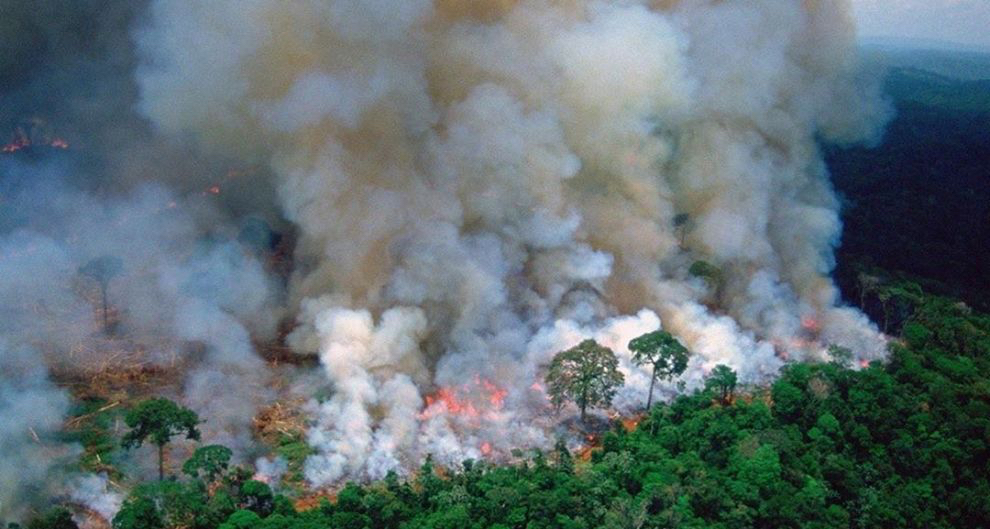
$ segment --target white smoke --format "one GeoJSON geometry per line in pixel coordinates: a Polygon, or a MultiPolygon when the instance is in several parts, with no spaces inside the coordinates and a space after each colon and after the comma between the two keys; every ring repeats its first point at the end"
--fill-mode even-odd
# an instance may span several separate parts
{"type": "MultiPolygon", "coordinates": [[[[111,198],[85,191],[64,180],[59,171],[44,175],[46,180],[25,179],[10,196],[14,214],[4,220],[0,237],[0,327],[5,346],[0,351],[0,362],[10,366],[0,378],[0,392],[9,393],[12,404],[33,394],[31,408],[43,410],[22,421],[22,410],[11,408],[3,419],[25,424],[11,429],[11,440],[29,441],[29,429],[41,436],[60,427],[69,397],[47,382],[50,368],[58,376],[88,380],[108,370],[150,366],[187,371],[180,387],[160,390],[195,409],[205,421],[202,428],[205,440],[227,444],[241,456],[252,446],[251,418],[269,396],[267,370],[255,352],[252,338],[268,336],[279,316],[270,277],[251,250],[236,241],[237,229],[198,196],[181,197],[159,186],[144,186],[111,198]],[[97,284],[78,270],[101,255],[120,259],[120,273],[109,281],[108,295],[112,333],[105,330],[97,284]],[[204,236],[204,225],[210,226],[212,237],[204,236]]],[[[15,467],[0,470],[4,480],[23,481],[25,488],[44,475],[26,475],[15,467]]],[[[12,446],[0,463],[14,465],[18,448],[12,446]]],[[[48,465],[31,463],[32,472],[44,473],[48,465]]],[[[27,442],[27,448],[36,443],[40,450],[44,440],[27,442]]]]}
{"type": "Polygon", "coordinates": [[[124,498],[122,493],[111,488],[109,479],[106,474],[91,474],[75,478],[69,485],[70,491],[69,495],[73,502],[77,503],[98,514],[106,521],[112,521],[114,517],[121,508],[124,498]]]}
{"type": "Polygon", "coordinates": [[[255,462],[255,467],[256,471],[253,479],[264,482],[274,488],[278,487],[284,475],[288,470],[288,462],[280,456],[272,458],[264,457],[258,458],[255,462]]]}
{"type": "Polygon", "coordinates": [[[317,486],[409,469],[428,454],[453,466],[466,458],[503,456],[513,447],[546,446],[552,424],[539,383],[551,354],[591,335],[618,352],[627,378],[615,406],[630,411],[646,398],[647,371],[629,362],[628,339],[663,326],[696,353],[682,381],[694,388],[716,363],[733,366],[744,384],[768,380],[787,359],[824,358],[828,343],[849,346],[860,359],[882,357],[885,339],[864,317],[842,303],[829,277],[840,232],[837,204],[816,141],[875,141],[889,112],[876,87],[863,82],[857,68],[848,1],[789,0],[718,1],[576,0],[361,2],[350,0],[153,1],[148,25],[139,33],[141,109],[166,134],[191,134],[215,152],[270,160],[283,213],[301,231],[289,299],[299,307],[299,324],[290,341],[301,352],[317,350],[334,392],[326,402],[312,402],[309,441],[318,453],[306,463],[306,477],[317,486]],[[702,259],[719,270],[717,282],[692,277],[688,269],[702,259]]]}
{"type": "Polygon", "coordinates": [[[49,382],[47,370],[35,360],[37,353],[23,346],[9,344],[5,338],[0,338],[0,417],[4,426],[0,431],[0,490],[0,517],[19,516],[26,511],[33,494],[41,492],[35,485],[43,482],[64,458],[78,453],[78,447],[68,450],[60,446],[51,438],[61,425],[69,404],[68,395],[49,382]]]}
{"type": "Polygon", "coordinates": [[[426,329],[426,318],[419,309],[393,308],[383,314],[379,325],[375,327],[370,312],[331,307],[318,311],[315,323],[317,333],[321,336],[321,361],[334,386],[335,394],[330,400],[319,405],[317,410],[318,426],[310,431],[310,443],[320,452],[307,461],[306,474],[310,481],[317,484],[333,483],[345,477],[360,475],[364,468],[371,476],[382,478],[389,470],[399,470],[401,451],[415,435],[415,424],[408,424],[419,410],[421,400],[418,390],[407,375],[396,372],[404,367],[411,373],[425,373],[418,357],[418,348],[426,329]],[[377,410],[381,418],[377,421],[371,417],[372,410],[377,410]]]}
{"type": "Polygon", "coordinates": [[[257,260],[245,255],[243,247],[230,243],[209,247],[195,257],[180,263],[170,263],[160,277],[161,290],[176,302],[174,321],[175,335],[186,340],[206,345],[206,356],[189,375],[184,390],[186,403],[201,414],[206,421],[201,428],[207,441],[228,446],[240,455],[252,446],[251,420],[259,407],[273,398],[268,383],[269,372],[255,351],[247,326],[264,334],[273,324],[273,305],[269,278],[257,260]]]}
{"type": "Polygon", "coordinates": [[[203,435],[241,449],[247,446],[255,403],[266,398],[267,374],[254,354],[253,340],[268,338],[281,315],[276,308],[278,291],[251,247],[238,241],[238,218],[245,209],[258,216],[273,212],[272,200],[258,189],[270,189],[263,178],[253,178],[249,197],[203,190],[216,184],[231,166],[228,160],[207,160],[179,142],[153,134],[146,120],[133,111],[138,89],[132,73],[137,60],[129,29],[148,4],[143,0],[92,1],[46,0],[28,4],[4,3],[0,23],[5,39],[0,51],[0,143],[6,144],[19,128],[35,145],[0,156],[0,415],[5,430],[0,437],[0,519],[15,521],[72,481],[65,473],[79,459],[79,447],[59,440],[72,396],[119,396],[134,374],[157,369],[154,391],[194,407],[205,420],[203,435]],[[105,332],[98,282],[79,270],[104,255],[119,260],[121,271],[109,281],[109,332],[105,332]],[[58,387],[70,381],[72,394],[58,387]],[[47,147],[58,137],[59,149],[47,147]]]}

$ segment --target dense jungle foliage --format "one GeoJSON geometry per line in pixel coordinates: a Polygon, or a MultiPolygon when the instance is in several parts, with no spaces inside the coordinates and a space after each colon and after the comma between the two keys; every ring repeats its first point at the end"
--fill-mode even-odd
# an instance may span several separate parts
{"type": "MultiPolygon", "coordinates": [[[[790,365],[770,388],[743,388],[724,401],[717,385],[654,407],[633,432],[618,422],[586,461],[561,448],[549,454],[533,454],[510,466],[468,461],[461,472],[444,475],[427,463],[410,482],[391,476],[378,484],[346,486],[333,502],[325,500],[315,508],[298,512],[289,498],[252,479],[249,470],[227,466],[221,455],[200,454],[184,467],[186,475],[135,487],[113,522],[114,529],[244,529],[335,528],[476,529],[707,528],[922,528],[985,527],[990,514],[990,318],[952,299],[920,294],[916,286],[900,284],[910,315],[896,323],[899,340],[892,344],[889,362],[854,370],[841,363],[790,365]]],[[[72,529],[71,520],[55,510],[29,524],[29,529],[72,529]]]]}
{"type": "MultiPolygon", "coordinates": [[[[837,278],[850,301],[858,297],[858,275],[873,266],[915,277],[926,289],[956,297],[981,310],[990,310],[990,202],[990,80],[960,81],[917,69],[893,69],[887,77],[886,91],[894,99],[898,113],[888,128],[882,145],[877,148],[826,149],[827,159],[837,189],[844,200],[842,244],[839,248],[837,278]]],[[[983,63],[990,69],[990,60],[984,56],[983,63]]],[[[877,317],[876,307],[869,313],[877,317]]]]}

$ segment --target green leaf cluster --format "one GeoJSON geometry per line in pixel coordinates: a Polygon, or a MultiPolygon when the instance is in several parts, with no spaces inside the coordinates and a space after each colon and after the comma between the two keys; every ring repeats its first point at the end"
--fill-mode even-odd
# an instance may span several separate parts
{"type": "Polygon", "coordinates": [[[545,378],[548,393],[553,404],[559,409],[569,400],[575,401],[581,411],[581,419],[585,420],[587,407],[608,405],[614,396],[616,389],[624,383],[624,377],[618,369],[618,360],[612,350],[599,344],[593,340],[587,339],[572,348],[557,354],[552,360],[545,378]]]}
{"type": "Polygon", "coordinates": [[[641,336],[630,341],[628,347],[632,354],[633,361],[639,365],[644,365],[652,368],[652,373],[647,406],[648,410],[652,404],[654,384],[658,379],[669,380],[683,373],[687,366],[690,353],[675,337],[668,332],[659,330],[641,336]]]}

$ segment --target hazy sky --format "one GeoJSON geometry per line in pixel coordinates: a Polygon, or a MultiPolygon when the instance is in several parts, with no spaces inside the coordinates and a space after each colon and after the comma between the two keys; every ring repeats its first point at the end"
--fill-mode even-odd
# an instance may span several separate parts
{"type": "Polygon", "coordinates": [[[857,17],[859,21],[860,33],[863,37],[900,37],[941,40],[990,48],[990,0],[852,0],[857,12],[857,17]]]}

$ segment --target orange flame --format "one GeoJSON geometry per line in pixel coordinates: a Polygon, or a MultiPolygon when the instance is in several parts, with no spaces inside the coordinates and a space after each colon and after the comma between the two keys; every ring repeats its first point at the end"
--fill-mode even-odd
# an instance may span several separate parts
{"type": "Polygon", "coordinates": [[[7,154],[16,152],[37,145],[46,146],[57,149],[64,150],[70,147],[69,143],[64,139],[57,137],[47,138],[47,137],[31,139],[33,134],[29,135],[24,129],[18,128],[14,134],[13,140],[0,148],[0,152],[7,154]]]}
{"type": "Polygon", "coordinates": [[[31,145],[28,141],[27,143],[21,141],[15,140],[15,141],[3,146],[0,150],[4,153],[11,153],[16,152],[31,145]]]}
{"type": "Polygon", "coordinates": [[[471,402],[462,400],[452,388],[440,388],[435,394],[426,396],[427,409],[433,408],[435,404],[442,404],[445,409],[452,414],[469,416],[470,417],[476,417],[480,414],[471,402]]]}
{"type": "Polygon", "coordinates": [[[428,419],[438,415],[449,414],[475,420],[485,417],[489,417],[503,408],[505,399],[509,391],[486,379],[475,375],[473,382],[464,384],[458,387],[442,387],[432,394],[425,396],[426,407],[420,414],[420,419],[428,419]]]}
{"type": "Polygon", "coordinates": [[[508,395],[508,391],[497,386],[488,380],[480,379],[480,377],[476,377],[476,383],[480,383],[488,393],[488,399],[491,405],[497,409],[501,409],[503,405],[505,397],[508,395]]]}
{"type": "Polygon", "coordinates": [[[818,332],[820,329],[820,325],[818,321],[815,317],[811,316],[804,316],[801,320],[801,324],[804,329],[811,332],[818,332]]]}

